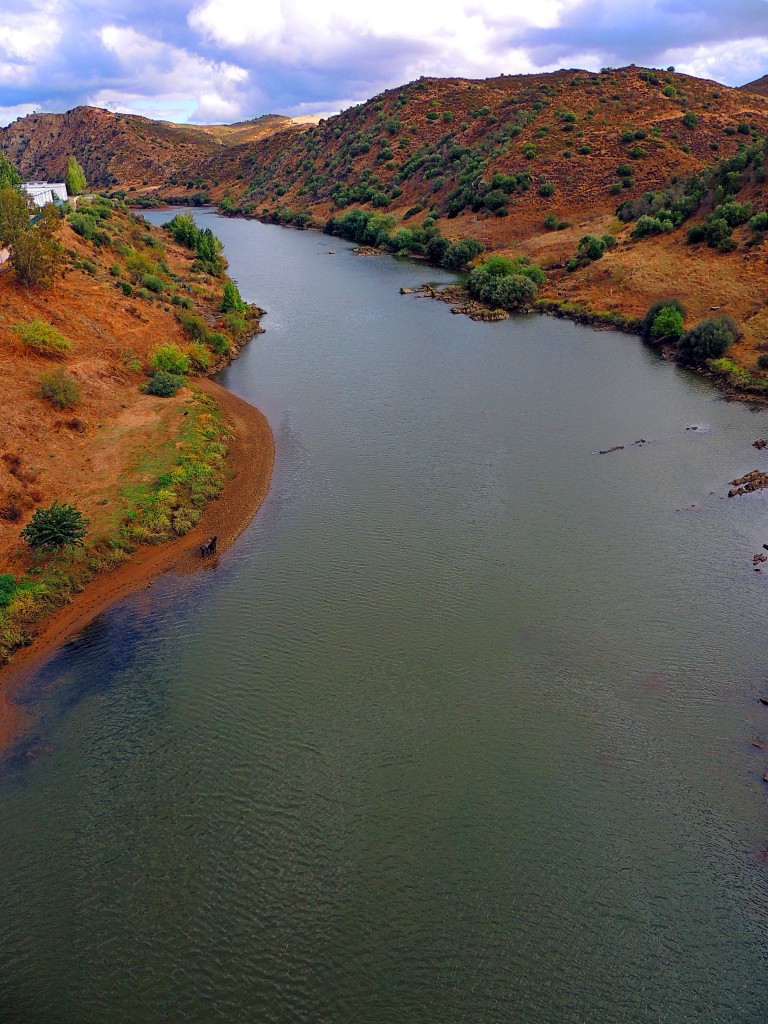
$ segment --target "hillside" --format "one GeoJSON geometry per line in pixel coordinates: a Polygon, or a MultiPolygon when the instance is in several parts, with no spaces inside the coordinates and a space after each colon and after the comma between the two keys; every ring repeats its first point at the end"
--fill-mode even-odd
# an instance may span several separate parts
{"type": "Polygon", "coordinates": [[[0,269],[0,387],[5,415],[0,457],[0,663],[46,613],[80,590],[90,577],[125,561],[138,543],[155,544],[193,529],[203,504],[220,490],[229,431],[211,402],[184,385],[171,397],[159,397],[140,390],[157,357],[157,345],[174,345],[192,360],[192,375],[220,366],[259,326],[249,313],[237,319],[221,312],[223,277],[205,271],[195,253],[119,206],[101,200],[92,218],[81,212],[72,221],[79,228],[90,219],[98,225],[89,240],[64,221],[58,230],[65,257],[64,273],[49,289],[20,287],[10,262],[0,269]],[[19,536],[36,511],[56,501],[73,504],[90,522],[85,551],[49,556],[34,554],[19,536]],[[18,582],[18,589],[8,603],[9,571],[18,582]],[[53,329],[62,341],[54,349],[45,340],[53,329]]]}
{"type": "Polygon", "coordinates": [[[268,115],[238,124],[201,126],[182,125],[85,106],[61,114],[31,114],[0,130],[0,152],[14,164],[25,179],[63,180],[66,175],[68,157],[74,154],[83,167],[90,187],[96,189],[116,187],[137,190],[173,182],[194,191],[197,186],[196,167],[226,146],[264,139],[275,132],[294,128],[292,119],[276,115],[268,115]]]}
{"type": "Polygon", "coordinates": [[[685,176],[723,156],[734,154],[743,140],[738,126],[763,134],[768,130],[768,103],[762,97],[679,74],[630,67],[593,74],[570,69],[542,75],[506,76],[482,81],[424,79],[387,92],[292,136],[278,136],[210,156],[199,173],[216,200],[228,193],[245,211],[257,214],[284,206],[309,209],[318,217],[351,205],[370,203],[402,219],[417,206],[453,220],[445,230],[453,235],[472,234],[491,245],[536,232],[549,213],[561,220],[582,221],[612,213],[621,198],[662,187],[673,175],[685,176]],[[696,128],[686,126],[685,114],[696,114],[696,128]],[[618,176],[615,169],[628,163],[630,174],[618,176]]]}

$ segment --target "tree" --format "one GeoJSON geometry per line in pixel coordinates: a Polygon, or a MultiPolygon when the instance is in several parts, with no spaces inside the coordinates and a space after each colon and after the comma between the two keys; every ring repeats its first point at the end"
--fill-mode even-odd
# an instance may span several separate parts
{"type": "Polygon", "coordinates": [[[679,299],[675,297],[668,297],[659,299],[653,302],[642,319],[641,324],[641,329],[644,337],[648,339],[652,337],[652,332],[653,326],[658,315],[662,310],[670,308],[679,312],[682,320],[685,318],[687,311],[685,307],[679,299]]]}
{"type": "Polygon", "coordinates": [[[715,359],[721,357],[727,349],[739,335],[739,327],[729,316],[710,318],[699,323],[693,328],[682,335],[677,344],[678,351],[688,362],[699,363],[709,359],[715,359]]]}
{"type": "Polygon", "coordinates": [[[0,183],[8,183],[13,186],[18,186],[21,182],[21,178],[16,169],[4,155],[0,154],[0,183]]]}
{"type": "Polygon", "coordinates": [[[71,155],[68,160],[66,180],[66,184],[68,192],[73,195],[79,195],[86,191],[87,185],[85,174],[83,169],[74,155],[71,155]]]}
{"type": "Polygon", "coordinates": [[[81,545],[89,524],[78,510],[68,504],[61,504],[56,499],[48,509],[37,508],[30,522],[21,532],[21,536],[32,549],[54,550],[68,544],[81,545]]]}
{"type": "Polygon", "coordinates": [[[669,306],[661,309],[654,319],[651,328],[651,337],[657,340],[677,340],[683,333],[683,317],[679,310],[669,306]]]}
{"type": "Polygon", "coordinates": [[[227,281],[224,285],[222,302],[221,307],[224,312],[244,312],[247,307],[241,296],[237,285],[232,281],[227,281]]]}
{"type": "Polygon", "coordinates": [[[7,181],[0,181],[0,241],[10,249],[13,265],[18,281],[25,286],[49,286],[62,269],[64,259],[63,252],[54,237],[60,223],[60,215],[52,204],[47,204],[39,215],[32,222],[33,208],[27,196],[7,181]]]}

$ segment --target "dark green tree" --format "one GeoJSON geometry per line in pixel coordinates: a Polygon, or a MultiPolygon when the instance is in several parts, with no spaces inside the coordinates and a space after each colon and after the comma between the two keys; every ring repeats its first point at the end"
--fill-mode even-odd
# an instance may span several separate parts
{"type": "Polygon", "coordinates": [[[232,281],[227,281],[224,285],[222,302],[221,307],[223,312],[244,312],[247,307],[241,296],[237,285],[232,281]]]}
{"type": "Polygon", "coordinates": [[[89,524],[78,510],[68,504],[61,504],[56,499],[48,509],[37,508],[30,522],[21,532],[21,536],[32,549],[53,550],[69,545],[81,545],[89,524]]]}
{"type": "Polygon", "coordinates": [[[699,323],[693,328],[682,335],[677,344],[678,352],[690,363],[701,363],[708,359],[720,358],[739,335],[738,325],[728,316],[710,318],[699,323]]]}

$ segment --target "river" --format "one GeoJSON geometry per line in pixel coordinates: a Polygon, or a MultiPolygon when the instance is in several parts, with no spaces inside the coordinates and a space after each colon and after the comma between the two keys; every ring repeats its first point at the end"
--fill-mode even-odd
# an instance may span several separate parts
{"type": "Polygon", "coordinates": [[[192,577],[168,576],[101,616],[32,678],[20,698],[32,707],[38,725],[0,768],[0,1020],[20,1024],[146,1024],[150,1022],[324,1024],[652,1024],[755,1024],[768,1018],[768,843],[767,752],[750,745],[768,739],[768,708],[759,704],[768,666],[768,572],[754,573],[751,558],[768,539],[766,496],[727,500],[727,480],[767,461],[750,443],[768,432],[766,413],[723,401],[707,382],[660,360],[636,339],[534,315],[483,325],[398,290],[452,275],[389,257],[358,257],[344,241],[196,212],[220,236],[244,297],[266,307],[265,329],[219,379],[268,414],[278,445],[272,489],[256,520],[216,565],[192,577]]]}

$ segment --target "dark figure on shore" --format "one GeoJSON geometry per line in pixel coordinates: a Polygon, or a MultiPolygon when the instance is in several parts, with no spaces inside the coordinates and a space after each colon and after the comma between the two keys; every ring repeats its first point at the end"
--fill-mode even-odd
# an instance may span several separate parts
{"type": "Polygon", "coordinates": [[[200,553],[202,558],[215,556],[217,545],[217,535],[214,535],[207,541],[200,545],[200,553]]]}

